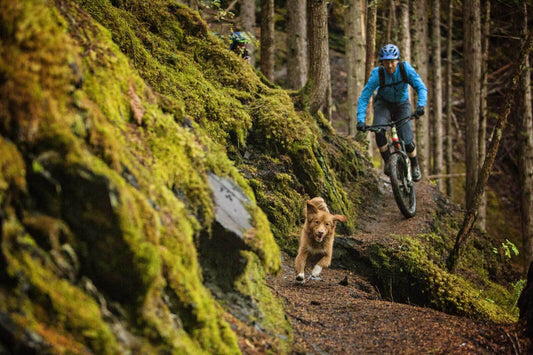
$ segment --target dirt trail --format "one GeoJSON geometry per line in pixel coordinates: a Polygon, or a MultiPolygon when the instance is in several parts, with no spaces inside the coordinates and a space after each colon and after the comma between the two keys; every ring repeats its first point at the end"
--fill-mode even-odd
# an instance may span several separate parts
{"type": "MultiPolygon", "coordinates": [[[[267,279],[268,284],[278,296],[282,298],[295,331],[296,353],[328,354],[511,354],[523,352],[513,332],[513,326],[497,326],[450,315],[427,308],[385,301],[381,299],[379,292],[364,278],[347,270],[329,268],[322,271],[321,280],[311,280],[302,285],[294,283],[293,258],[283,254],[283,265],[281,274],[267,279]]],[[[387,179],[380,175],[384,197],[381,205],[368,210],[357,234],[353,237],[362,241],[379,241],[392,244],[389,234],[416,234],[429,230],[430,217],[437,201],[434,186],[423,181],[417,184],[417,215],[409,220],[405,219],[396,206],[387,179]]]]}

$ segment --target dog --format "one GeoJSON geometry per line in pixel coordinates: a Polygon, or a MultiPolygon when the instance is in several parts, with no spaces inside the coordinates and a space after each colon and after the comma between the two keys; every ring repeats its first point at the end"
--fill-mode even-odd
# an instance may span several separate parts
{"type": "Polygon", "coordinates": [[[304,210],[306,217],[299,240],[299,247],[297,256],[295,260],[296,281],[300,283],[304,282],[304,271],[307,260],[310,255],[320,255],[322,256],[313,269],[310,278],[318,278],[323,268],[328,267],[331,263],[336,224],[336,222],[345,222],[347,219],[345,215],[331,214],[323,198],[319,197],[315,197],[307,202],[304,210]]]}

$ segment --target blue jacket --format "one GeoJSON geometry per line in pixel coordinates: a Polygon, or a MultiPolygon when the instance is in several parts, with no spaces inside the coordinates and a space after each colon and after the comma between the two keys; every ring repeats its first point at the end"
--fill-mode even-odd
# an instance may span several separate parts
{"type": "MultiPolygon", "coordinates": [[[[374,68],[371,73],[370,77],[359,98],[357,108],[357,122],[365,122],[365,119],[368,103],[375,90],[378,89],[378,96],[389,102],[396,103],[402,102],[409,99],[408,84],[403,82],[400,70],[398,65],[395,72],[391,75],[385,69],[385,84],[398,83],[397,85],[387,86],[379,88],[380,81],[379,76],[379,67],[374,68]]],[[[425,107],[427,100],[427,89],[420,76],[408,62],[404,62],[406,75],[410,85],[416,90],[418,97],[417,107],[420,106],[425,107]]]]}

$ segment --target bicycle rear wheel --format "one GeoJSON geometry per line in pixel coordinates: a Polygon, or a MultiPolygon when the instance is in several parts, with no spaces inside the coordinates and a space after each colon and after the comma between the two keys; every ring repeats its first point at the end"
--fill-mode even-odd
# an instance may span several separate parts
{"type": "Polygon", "coordinates": [[[390,158],[390,163],[391,173],[390,178],[395,200],[402,214],[407,218],[413,217],[416,213],[416,198],[414,184],[412,180],[408,181],[408,168],[407,166],[408,162],[403,158],[401,154],[392,154],[390,158]]]}

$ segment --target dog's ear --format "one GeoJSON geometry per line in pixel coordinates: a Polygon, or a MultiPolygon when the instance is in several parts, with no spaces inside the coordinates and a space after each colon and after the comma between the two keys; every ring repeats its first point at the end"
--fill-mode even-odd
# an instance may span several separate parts
{"type": "Polygon", "coordinates": [[[348,218],[344,215],[333,215],[333,220],[336,221],[345,222],[347,219],[348,218]]]}
{"type": "Polygon", "coordinates": [[[310,201],[312,200],[308,200],[307,203],[307,215],[312,214],[316,214],[318,212],[318,208],[310,201]]]}

